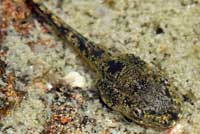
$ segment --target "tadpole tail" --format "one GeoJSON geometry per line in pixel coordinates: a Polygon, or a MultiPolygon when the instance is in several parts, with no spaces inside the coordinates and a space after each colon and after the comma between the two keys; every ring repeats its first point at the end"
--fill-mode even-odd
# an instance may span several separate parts
{"type": "Polygon", "coordinates": [[[26,2],[31,9],[35,16],[40,18],[43,21],[50,25],[55,32],[65,43],[66,40],[67,44],[68,44],[79,53],[81,57],[82,57],[87,61],[90,66],[97,68],[93,70],[98,70],[102,65],[102,61],[104,57],[108,57],[109,54],[104,51],[105,50],[101,48],[96,45],[83,36],[78,32],[72,28],[72,27],[65,23],[60,18],[53,14],[40,2],[41,3],[36,2],[33,0],[26,0],[26,2]]]}

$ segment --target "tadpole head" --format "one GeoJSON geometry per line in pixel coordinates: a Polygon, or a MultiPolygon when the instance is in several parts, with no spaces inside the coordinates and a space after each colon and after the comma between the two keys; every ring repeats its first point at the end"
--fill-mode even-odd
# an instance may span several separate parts
{"type": "Polygon", "coordinates": [[[97,84],[101,97],[104,103],[113,109],[119,112],[125,116],[129,119],[137,123],[146,127],[152,127],[158,129],[163,129],[168,128],[172,126],[180,119],[181,115],[181,102],[178,94],[177,93],[177,88],[167,78],[167,77],[163,71],[149,65],[139,58],[132,55],[122,55],[108,60],[105,62],[104,74],[97,84]]]}

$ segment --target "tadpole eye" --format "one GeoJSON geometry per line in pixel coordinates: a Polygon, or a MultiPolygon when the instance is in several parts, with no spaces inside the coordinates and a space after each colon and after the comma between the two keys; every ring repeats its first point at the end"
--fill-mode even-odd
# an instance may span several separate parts
{"type": "Polygon", "coordinates": [[[139,118],[142,117],[143,114],[141,110],[137,108],[132,111],[135,116],[139,118]]]}

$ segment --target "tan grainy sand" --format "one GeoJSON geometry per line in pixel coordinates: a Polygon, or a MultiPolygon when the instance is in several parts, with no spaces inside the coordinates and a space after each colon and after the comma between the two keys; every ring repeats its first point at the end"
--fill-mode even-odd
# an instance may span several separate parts
{"type": "MultiPolygon", "coordinates": [[[[175,134],[199,134],[200,132],[200,68],[200,0],[114,0],[75,0],[64,0],[59,5],[58,1],[49,0],[44,2],[50,10],[59,16],[67,23],[88,38],[100,45],[106,47],[108,51],[120,53],[133,53],[143,59],[147,62],[152,63],[165,70],[174,83],[179,89],[179,94],[187,94],[183,105],[184,115],[182,119],[171,132],[175,134]]],[[[63,49],[61,40],[52,33],[44,32],[43,26],[35,18],[30,21],[34,28],[30,30],[30,34],[26,37],[20,34],[10,25],[6,30],[8,34],[4,40],[2,45],[9,48],[6,61],[9,65],[9,70],[15,70],[16,76],[21,77],[25,75],[28,76],[29,83],[23,86],[27,94],[24,99],[7,117],[2,120],[0,133],[11,134],[27,134],[51,133],[77,133],[90,134],[94,133],[101,134],[160,134],[170,132],[169,130],[165,132],[161,132],[150,129],[145,129],[133,123],[126,121],[122,116],[115,112],[110,110],[100,103],[99,99],[95,93],[95,89],[93,85],[95,76],[72,50],[66,45],[63,49]],[[58,92],[54,86],[57,80],[61,80],[70,85],[82,87],[77,89],[62,85],[62,90],[58,92]]]]}

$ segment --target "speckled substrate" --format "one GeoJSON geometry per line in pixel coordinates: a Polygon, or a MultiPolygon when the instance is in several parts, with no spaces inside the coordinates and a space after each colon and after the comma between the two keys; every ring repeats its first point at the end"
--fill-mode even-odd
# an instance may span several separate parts
{"type": "Polygon", "coordinates": [[[17,77],[27,76],[28,83],[25,87],[26,94],[23,101],[12,110],[10,114],[1,121],[0,133],[7,134],[20,134],[59,133],[92,134],[90,133],[107,134],[160,134],[164,133],[179,134],[200,134],[200,94],[199,90],[200,84],[200,0],[94,0],[62,0],[62,4],[52,0],[44,2],[50,10],[59,16],[67,23],[88,38],[100,45],[106,47],[109,51],[121,53],[133,53],[148,62],[165,70],[174,83],[179,89],[179,93],[184,95],[183,110],[184,108],[184,115],[180,122],[171,130],[161,131],[156,131],[152,129],[147,129],[126,120],[119,114],[105,107],[100,101],[94,87],[95,76],[74,52],[65,44],[65,48],[59,38],[52,33],[46,32],[43,25],[36,19],[31,18],[30,21],[34,27],[29,32],[28,37],[20,34],[10,25],[6,30],[8,34],[4,40],[2,45],[9,48],[6,61],[9,65],[9,70],[14,70],[17,77]],[[77,86],[81,88],[72,88],[77,86]]]}

